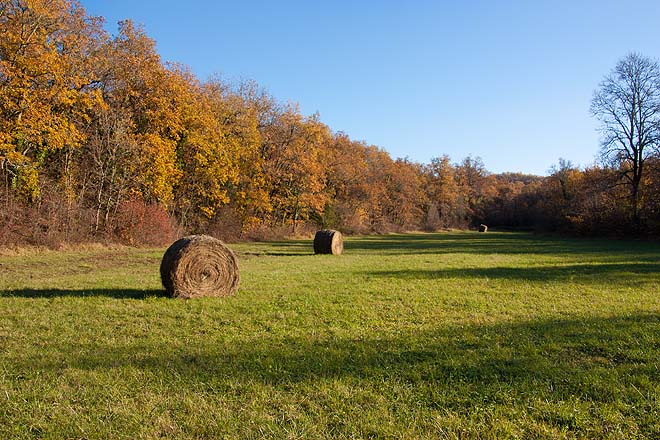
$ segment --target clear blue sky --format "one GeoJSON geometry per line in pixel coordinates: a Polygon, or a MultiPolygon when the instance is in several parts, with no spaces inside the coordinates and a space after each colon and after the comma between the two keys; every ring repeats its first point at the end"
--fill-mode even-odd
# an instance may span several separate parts
{"type": "Polygon", "coordinates": [[[590,97],[600,81],[628,51],[636,51],[653,58],[660,58],[660,0],[612,1],[346,1],[261,1],[81,0],[82,5],[92,14],[104,16],[113,34],[118,20],[129,18],[144,25],[147,34],[154,39],[164,60],[186,63],[202,80],[215,73],[230,79],[254,79],[279,100],[298,102],[304,115],[319,112],[323,121],[336,131],[344,131],[353,138],[382,147],[393,155],[425,163],[445,153],[457,162],[467,155],[480,156],[491,172],[515,171],[543,174],[562,157],[582,166],[592,164],[598,151],[597,125],[589,113],[590,97]]]}

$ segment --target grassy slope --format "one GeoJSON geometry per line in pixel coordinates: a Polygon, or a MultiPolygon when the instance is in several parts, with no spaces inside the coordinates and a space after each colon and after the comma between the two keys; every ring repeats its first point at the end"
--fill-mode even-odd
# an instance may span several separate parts
{"type": "Polygon", "coordinates": [[[0,256],[0,438],[389,438],[660,438],[660,246],[656,243],[556,239],[522,234],[447,233],[350,238],[343,256],[312,256],[310,242],[253,243],[233,245],[240,255],[242,283],[238,295],[232,298],[183,301],[160,297],[158,267],[163,250],[93,249],[82,252],[47,252],[0,256]]]}

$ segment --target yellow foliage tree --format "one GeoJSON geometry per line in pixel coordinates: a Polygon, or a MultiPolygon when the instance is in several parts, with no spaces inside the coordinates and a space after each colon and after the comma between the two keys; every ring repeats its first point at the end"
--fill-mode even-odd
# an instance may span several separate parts
{"type": "Polygon", "coordinates": [[[163,64],[155,49],[155,42],[144,33],[142,29],[128,20],[120,22],[118,34],[109,46],[106,53],[106,67],[103,84],[104,99],[112,108],[129,114],[133,122],[139,161],[135,165],[138,170],[138,186],[140,194],[146,201],[159,203],[165,206],[171,205],[173,198],[173,187],[181,176],[181,172],[177,164],[177,145],[185,131],[182,110],[187,99],[188,85],[177,71],[170,71],[163,64]]]}
{"type": "Polygon", "coordinates": [[[101,26],[101,20],[88,17],[77,3],[67,0],[11,0],[4,3],[0,13],[0,118],[0,158],[3,166],[2,170],[16,188],[29,199],[35,199],[40,193],[38,174],[47,157],[54,152],[77,148],[85,138],[78,124],[84,120],[87,111],[100,97],[94,88],[93,65],[94,53],[104,35],[101,26]]]}
{"type": "Polygon", "coordinates": [[[298,221],[307,219],[312,212],[321,213],[327,201],[325,157],[327,147],[332,141],[332,136],[327,126],[320,122],[317,115],[305,119],[296,108],[288,107],[265,129],[262,150],[264,161],[264,174],[268,180],[269,196],[274,208],[275,221],[282,224],[290,222],[295,233],[298,221]]]}

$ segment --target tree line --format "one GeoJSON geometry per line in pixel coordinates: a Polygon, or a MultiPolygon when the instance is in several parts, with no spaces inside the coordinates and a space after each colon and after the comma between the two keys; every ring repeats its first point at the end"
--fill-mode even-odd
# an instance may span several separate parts
{"type": "Polygon", "coordinates": [[[530,229],[588,234],[657,234],[660,230],[660,161],[657,148],[658,112],[651,111],[658,98],[657,64],[637,54],[628,55],[601,85],[592,102],[592,112],[603,122],[603,163],[581,170],[562,158],[547,177],[511,173],[489,174],[480,158],[468,156],[456,164],[442,154],[426,165],[391,157],[386,151],[332,130],[316,115],[304,116],[295,105],[280,103],[253,81],[229,82],[216,77],[201,82],[186,66],[162,61],[151,38],[130,20],[120,22],[115,36],[105,31],[102,18],[88,15],[80,4],[72,0],[11,0],[0,3],[0,176],[2,183],[0,226],[0,244],[25,243],[45,244],[97,240],[108,240],[139,244],[162,244],[185,232],[208,233],[228,239],[294,234],[322,227],[338,228],[348,233],[378,233],[391,231],[469,228],[484,222],[492,227],[530,229]],[[625,87],[626,64],[640,64],[645,76],[632,101],[625,87]],[[617,99],[630,102],[616,106],[617,99]]]}

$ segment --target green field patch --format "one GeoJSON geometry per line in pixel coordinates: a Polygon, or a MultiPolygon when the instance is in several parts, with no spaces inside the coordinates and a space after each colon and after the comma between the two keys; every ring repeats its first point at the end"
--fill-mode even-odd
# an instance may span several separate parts
{"type": "Polygon", "coordinates": [[[446,233],[347,237],[343,256],[314,255],[310,241],[232,244],[239,257],[242,281],[237,295],[227,298],[203,298],[186,301],[164,297],[157,272],[164,249],[95,249],[62,252],[46,251],[0,256],[0,438],[658,438],[660,432],[660,249],[652,243],[564,239],[521,234],[446,233]]]}

